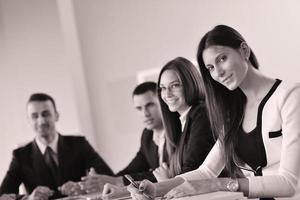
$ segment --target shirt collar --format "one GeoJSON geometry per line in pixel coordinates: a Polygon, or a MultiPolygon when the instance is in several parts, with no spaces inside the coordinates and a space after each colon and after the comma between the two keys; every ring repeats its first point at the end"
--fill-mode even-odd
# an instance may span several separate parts
{"type": "Polygon", "coordinates": [[[181,114],[179,118],[181,123],[182,128],[182,132],[183,131],[186,121],[187,116],[192,106],[190,106],[183,112],[182,116],[181,114]]]}
{"type": "Polygon", "coordinates": [[[58,150],[58,134],[56,133],[53,140],[50,144],[46,145],[41,142],[38,138],[37,136],[35,139],[35,140],[39,149],[40,149],[41,153],[44,154],[47,146],[49,146],[53,151],[54,152],[57,154],[58,150]]]}
{"type": "Polygon", "coordinates": [[[154,131],[153,129],[153,139],[154,143],[158,146],[163,142],[164,142],[165,138],[165,133],[164,129],[163,131],[154,131]]]}

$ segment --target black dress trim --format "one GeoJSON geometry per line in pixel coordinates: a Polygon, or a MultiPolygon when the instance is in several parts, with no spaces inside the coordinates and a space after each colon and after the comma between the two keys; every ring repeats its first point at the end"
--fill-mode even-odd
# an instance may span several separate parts
{"type": "Polygon", "coordinates": [[[275,91],[279,85],[282,81],[278,79],[276,79],[276,81],[270,90],[267,94],[263,99],[260,104],[258,108],[257,123],[257,132],[260,134],[256,134],[257,140],[257,146],[259,146],[263,147],[261,153],[260,155],[259,153],[259,160],[261,164],[261,166],[257,171],[256,175],[261,176],[262,176],[262,167],[265,167],[267,164],[267,158],[265,149],[262,136],[262,115],[263,109],[266,103],[275,91]]]}
{"type": "MultiPolygon", "coordinates": [[[[256,170],[255,176],[262,176],[262,167],[265,167],[267,164],[267,158],[265,148],[263,143],[262,132],[262,113],[264,106],[269,99],[275,91],[279,85],[282,81],[278,79],[276,79],[276,81],[269,92],[267,94],[263,99],[259,106],[258,110],[257,123],[258,133],[260,134],[256,134],[257,140],[257,145],[263,147],[262,150],[261,152],[260,150],[259,158],[261,165],[261,167],[260,168],[256,170]]],[[[273,198],[260,198],[260,200],[276,200],[273,198]]]]}

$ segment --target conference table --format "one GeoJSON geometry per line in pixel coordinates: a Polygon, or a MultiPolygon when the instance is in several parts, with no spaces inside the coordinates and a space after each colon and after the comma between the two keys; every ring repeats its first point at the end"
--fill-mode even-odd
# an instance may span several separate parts
{"type": "MultiPolygon", "coordinates": [[[[241,192],[233,192],[221,191],[217,191],[219,192],[215,192],[197,195],[192,196],[188,196],[179,198],[176,199],[178,200],[247,200],[248,198],[243,196],[243,193],[241,192]]],[[[66,197],[58,199],[56,200],[103,200],[102,195],[101,193],[93,193],[91,194],[87,194],[83,195],[66,197]]],[[[112,199],[113,200],[122,200],[131,199],[131,197],[129,196],[125,196],[121,197],[112,199]]],[[[158,197],[157,200],[161,200],[163,199],[158,197]]]]}

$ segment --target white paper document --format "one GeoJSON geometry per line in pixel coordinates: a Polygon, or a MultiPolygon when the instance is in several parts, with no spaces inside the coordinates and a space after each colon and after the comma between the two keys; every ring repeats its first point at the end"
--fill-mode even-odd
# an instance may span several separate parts
{"type": "Polygon", "coordinates": [[[221,191],[217,191],[219,192],[215,192],[203,194],[192,196],[188,196],[179,198],[177,199],[184,200],[242,200],[247,199],[243,194],[242,192],[233,192],[221,191]]]}

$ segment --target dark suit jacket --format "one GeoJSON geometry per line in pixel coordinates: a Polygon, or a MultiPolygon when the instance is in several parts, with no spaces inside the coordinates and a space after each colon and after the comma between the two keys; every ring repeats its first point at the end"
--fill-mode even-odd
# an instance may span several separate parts
{"type": "Polygon", "coordinates": [[[180,143],[184,143],[184,147],[181,153],[181,174],[198,168],[202,163],[205,159],[208,153],[209,153],[215,142],[210,126],[206,111],[204,104],[193,105],[188,114],[184,129],[182,134],[180,138],[180,143]]]}
{"type": "MultiPolygon", "coordinates": [[[[158,151],[158,146],[154,143],[153,138],[153,131],[151,130],[144,129],[141,139],[141,145],[139,150],[136,155],[126,168],[116,174],[116,176],[121,176],[126,174],[130,174],[133,178],[135,180],[142,180],[147,179],[151,181],[156,182],[155,176],[153,175],[152,171],[158,167],[159,166],[158,151]]],[[[123,178],[125,185],[131,184],[128,180],[123,178]]],[[[164,153],[164,160],[166,160],[167,154],[165,150],[164,153]]]]}
{"type": "MultiPolygon", "coordinates": [[[[57,186],[47,167],[42,154],[34,140],[28,144],[13,151],[13,157],[8,170],[0,188],[0,194],[7,193],[18,193],[19,185],[23,182],[28,193],[30,193],[38,186],[47,186],[53,190],[57,191],[57,186]]],[[[81,176],[84,176],[89,168],[94,167],[97,172],[101,174],[113,175],[113,172],[105,162],[96,152],[84,137],[80,136],[65,136],[59,135],[58,144],[58,155],[60,178],[60,185],[68,181],[80,181],[81,176]]],[[[58,192],[55,194],[59,196],[58,192]]]]}

